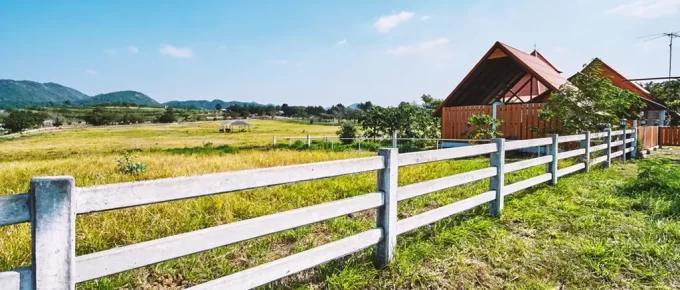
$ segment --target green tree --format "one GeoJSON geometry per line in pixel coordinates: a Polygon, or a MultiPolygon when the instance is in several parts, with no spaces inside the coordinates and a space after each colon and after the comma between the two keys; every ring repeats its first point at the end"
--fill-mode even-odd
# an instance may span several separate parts
{"type": "Polygon", "coordinates": [[[171,123],[175,122],[175,116],[172,107],[168,107],[162,115],[158,118],[158,122],[163,123],[171,123]]]}
{"type": "Polygon", "coordinates": [[[608,78],[602,76],[599,66],[589,66],[570,80],[571,84],[565,84],[556,92],[552,93],[540,114],[541,119],[559,122],[559,126],[550,128],[544,133],[553,132],[561,134],[573,134],[592,129],[605,124],[618,124],[620,118],[636,118],[643,103],[639,96],[629,91],[614,86],[608,78]]]}
{"type": "Polygon", "coordinates": [[[113,123],[116,121],[117,117],[115,113],[110,111],[103,107],[96,107],[84,117],[85,121],[90,124],[96,126],[108,125],[113,123]]]}
{"type": "Polygon", "coordinates": [[[680,80],[669,80],[671,81],[657,82],[659,83],[650,82],[643,85],[646,90],[662,104],[667,107],[670,114],[669,117],[672,125],[676,126],[680,124],[680,80]]]}
{"type": "Polygon", "coordinates": [[[391,136],[394,131],[399,138],[438,138],[440,131],[439,127],[440,125],[438,118],[431,117],[431,110],[420,106],[405,102],[401,102],[398,107],[386,107],[374,106],[360,119],[360,123],[367,137],[384,137],[391,136]]]}
{"type": "Polygon", "coordinates": [[[4,124],[6,129],[11,133],[20,132],[32,128],[39,126],[45,120],[41,115],[26,111],[20,110],[22,111],[12,111],[9,116],[4,119],[4,124]]]}
{"type": "Polygon", "coordinates": [[[218,102],[215,106],[215,110],[219,112],[221,112],[222,108],[222,105],[219,103],[218,102]]]}
{"type": "Polygon", "coordinates": [[[342,143],[346,144],[350,144],[354,142],[353,138],[356,138],[357,134],[357,129],[354,123],[348,122],[349,121],[345,121],[341,123],[340,128],[336,133],[340,139],[342,143]]]}
{"type": "Polygon", "coordinates": [[[64,104],[68,106],[71,105],[71,100],[66,100],[65,99],[64,104]]]}
{"type": "Polygon", "coordinates": [[[444,101],[441,99],[437,99],[433,97],[428,94],[424,94],[420,97],[423,103],[423,107],[427,109],[429,109],[433,111],[437,109],[441,104],[444,101]]]}
{"type": "Polygon", "coordinates": [[[497,131],[498,126],[502,123],[500,119],[493,120],[492,116],[485,114],[474,114],[468,118],[467,127],[468,129],[472,128],[472,130],[467,133],[469,139],[489,139],[502,136],[502,133],[497,131]]]}

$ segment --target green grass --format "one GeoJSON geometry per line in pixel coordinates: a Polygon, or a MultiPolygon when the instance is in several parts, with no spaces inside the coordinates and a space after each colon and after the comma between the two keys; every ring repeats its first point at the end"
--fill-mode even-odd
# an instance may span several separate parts
{"type": "MultiPolygon", "coordinates": [[[[679,288],[680,284],[678,273],[680,262],[680,224],[672,211],[677,198],[630,194],[627,190],[628,181],[634,178],[636,165],[631,162],[562,178],[556,187],[542,185],[506,197],[505,209],[501,218],[488,217],[485,205],[399,237],[395,262],[386,269],[376,270],[372,265],[372,248],[289,277],[263,287],[269,289],[446,289],[473,288],[547,289],[562,288],[679,288]]],[[[213,133],[219,126],[201,124],[120,130],[91,129],[78,132],[67,131],[28,137],[0,143],[3,169],[0,173],[0,192],[13,193],[26,191],[31,176],[61,174],[74,175],[79,186],[292,164],[376,155],[372,152],[309,150],[265,148],[273,135],[324,135],[335,128],[264,121],[257,124],[252,132],[240,135],[213,133]],[[123,175],[115,171],[115,159],[122,151],[134,149],[137,160],[148,165],[148,171],[138,176],[123,175]],[[85,152],[71,155],[69,146],[85,152]]],[[[376,185],[375,172],[313,181],[79,216],[76,230],[77,256],[283,211],[374,192],[376,185]]],[[[372,210],[346,216],[79,284],[79,289],[153,289],[191,286],[334,241],[375,227],[375,214],[372,210]]],[[[488,181],[482,181],[399,202],[400,220],[489,190],[488,181]]],[[[25,224],[0,228],[0,271],[30,265],[30,228],[25,224]]],[[[404,167],[400,169],[400,186],[486,167],[488,158],[472,158],[404,167]]],[[[507,184],[545,173],[544,165],[506,175],[507,184]]]]}

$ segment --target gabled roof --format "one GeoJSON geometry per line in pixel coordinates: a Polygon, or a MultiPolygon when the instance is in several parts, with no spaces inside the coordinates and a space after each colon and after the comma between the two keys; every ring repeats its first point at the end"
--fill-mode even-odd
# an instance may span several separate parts
{"type": "Polygon", "coordinates": [[[609,77],[613,85],[623,89],[628,90],[636,94],[642,98],[654,101],[657,101],[650,93],[635,82],[629,80],[617,71],[607,64],[600,59],[596,58],[583,68],[585,69],[594,65],[599,65],[600,70],[603,75],[609,77]]]}
{"type": "Polygon", "coordinates": [[[559,73],[560,73],[564,72],[560,70],[547,60],[541,53],[536,50],[535,50],[530,53],[530,55],[537,57],[543,61],[559,73]]]}
{"type": "Polygon", "coordinates": [[[497,95],[502,95],[528,74],[537,79],[550,90],[556,90],[562,85],[568,82],[557,69],[541,56],[528,54],[503,43],[496,42],[442,103],[432,115],[437,116],[441,115],[441,111],[444,106],[486,105],[494,101],[497,95]]]}

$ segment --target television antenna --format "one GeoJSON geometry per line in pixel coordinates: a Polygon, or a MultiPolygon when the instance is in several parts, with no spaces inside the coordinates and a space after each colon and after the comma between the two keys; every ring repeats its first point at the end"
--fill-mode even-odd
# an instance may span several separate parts
{"type": "Polygon", "coordinates": [[[676,38],[680,38],[680,31],[676,31],[674,32],[655,34],[645,36],[637,37],[637,39],[645,39],[645,40],[641,42],[646,42],[658,39],[664,37],[668,37],[669,39],[669,70],[668,79],[671,80],[672,76],[672,59],[673,43],[673,39],[676,38]]]}

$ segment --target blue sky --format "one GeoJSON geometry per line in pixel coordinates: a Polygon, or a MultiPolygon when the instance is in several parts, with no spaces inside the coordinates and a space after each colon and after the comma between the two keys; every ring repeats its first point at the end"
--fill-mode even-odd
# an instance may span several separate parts
{"type": "MultiPolygon", "coordinates": [[[[415,101],[423,93],[444,98],[450,92],[496,40],[529,52],[535,46],[568,77],[594,57],[599,57],[628,77],[666,76],[668,63],[668,38],[641,43],[639,36],[680,30],[680,0],[465,1],[121,1],[27,1],[9,0],[0,2],[0,79],[14,79],[61,83],[91,95],[120,90],[138,90],[160,101],[214,98],[279,104],[314,105],[349,104],[369,100],[382,105],[395,105],[402,101],[415,101]]],[[[680,38],[677,43],[674,75],[680,75],[680,38]]]]}

